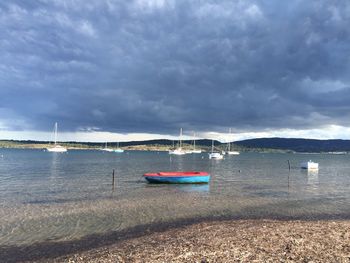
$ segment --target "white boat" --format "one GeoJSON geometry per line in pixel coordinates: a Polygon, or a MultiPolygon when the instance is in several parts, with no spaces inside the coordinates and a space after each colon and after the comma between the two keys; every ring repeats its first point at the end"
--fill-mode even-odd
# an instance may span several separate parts
{"type": "Polygon", "coordinates": [[[182,148],[179,148],[171,151],[169,151],[169,154],[174,155],[184,155],[188,152],[183,151],[182,148]]]}
{"type": "Polygon", "coordinates": [[[193,150],[190,151],[190,153],[200,153],[203,152],[199,149],[196,149],[196,144],[195,133],[193,133],[193,150]]]}
{"type": "Polygon", "coordinates": [[[119,141],[117,144],[117,149],[112,150],[117,153],[122,153],[125,151],[119,147],[119,141]]]}
{"type": "Polygon", "coordinates": [[[209,152],[209,159],[215,159],[220,160],[218,159],[223,159],[223,155],[218,152],[214,152],[214,140],[212,140],[212,149],[210,154],[209,152]]]}
{"type": "Polygon", "coordinates": [[[209,153],[209,159],[223,159],[223,155],[217,152],[212,152],[214,153],[209,153]]]}
{"type": "MultiPolygon", "coordinates": [[[[231,151],[231,142],[228,142],[227,150],[227,154],[230,155],[239,155],[240,153],[241,152],[235,151],[231,151]]],[[[229,130],[229,134],[231,134],[231,127],[229,130]]]]}
{"type": "Polygon", "coordinates": [[[107,147],[107,141],[105,144],[105,147],[100,149],[102,151],[111,152],[115,151],[112,149],[107,147]]]}
{"type": "Polygon", "coordinates": [[[241,153],[237,151],[228,151],[227,154],[230,155],[238,155],[241,153]]]}
{"type": "Polygon", "coordinates": [[[60,153],[64,152],[67,152],[67,148],[63,147],[64,146],[58,145],[56,143],[56,145],[50,148],[47,148],[47,151],[50,152],[62,152],[60,153]]]}
{"type": "Polygon", "coordinates": [[[319,164],[314,162],[310,160],[311,161],[301,163],[301,168],[304,169],[318,169],[319,165],[319,164]]]}
{"type": "Polygon", "coordinates": [[[54,126],[54,146],[52,147],[48,147],[47,150],[49,152],[58,152],[62,153],[63,152],[67,152],[67,148],[66,148],[62,146],[57,144],[57,134],[58,126],[57,121],[54,126]]]}
{"type": "Polygon", "coordinates": [[[180,130],[179,145],[179,147],[178,148],[174,150],[170,150],[169,153],[169,154],[174,155],[184,155],[189,152],[187,152],[183,150],[182,149],[182,127],[180,130]]]}

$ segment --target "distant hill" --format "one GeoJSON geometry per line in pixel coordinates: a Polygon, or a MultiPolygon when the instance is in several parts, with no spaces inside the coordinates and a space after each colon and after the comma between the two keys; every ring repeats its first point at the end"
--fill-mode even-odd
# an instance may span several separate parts
{"type": "MultiPolygon", "coordinates": [[[[288,151],[299,152],[350,152],[350,140],[322,140],[308,139],[286,138],[261,138],[259,139],[252,139],[233,142],[232,147],[234,150],[243,151],[268,152],[284,152],[288,151]]],[[[173,147],[173,143],[176,147],[177,141],[162,139],[157,140],[136,141],[124,142],[120,142],[118,146],[130,149],[167,150],[173,147]]],[[[0,147],[17,148],[45,148],[50,143],[46,141],[34,141],[0,140],[0,147]]],[[[76,148],[98,149],[104,147],[105,142],[63,142],[59,144],[69,147],[76,148]]],[[[209,151],[213,140],[208,139],[200,139],[195,141],[198,147],[209,151]]],[[[226,143],[221,143],[218,141],[214,141],[216,149],[226,149],[226,143]]],[[[189,148],[193,141],[191,140],[183,140],[183,146],[189,148]]],[[[116,142],[108,142],[108,147],[117,147],[118,143],[116,142]]]]}
{"type": "MultiPolygon", "coordinates": [[[[175,141],[166,139],[160,139],[158,140],[136,141],[124,142],[120,142],[120,146],[126,146],[145,145],[165,145],[172,146],[174,142],[175,144],[179,141],[175,141]]],[[[211,146],[212,142],[212,140],[206,139],[198,139],[200,140],[196,140],[196,145],[207,146],[211,146]]],[[[182,143],[185,144],[192,144],[193,142],[193,140],[183,140],[182,143]]],[[[214,141],[216,146],[222,144],[218,141],[214,141]]],[[[113,146],[116,143],[109,143],[109,145],[113,146]]]]}
{"type": "MultiPolygon", "coordinates": [[[[133,146],[145,146],[142,148],[148,148],[153,149],[160,146],[170,148],[177,145],[178,141],[169,140],[165,139],[161,139],[157,140],[136,141],[122,142],[108,142],[108,147],[117,147],[117,146],[129,148],[133,148],[133,146]]],[[[50,143],[49,141],[44,141],[22,140],[0,140],[0,147],[11,148],[43,148],[47,147],[50,143]]],[[[68,147],[79,148],[101,148],[105,146],[105,142],[81,142],[70,141],[66,142],[61,142],[59,143],[68,147]]],[[[212,143],[212,140],[206,139],[200,139],[196,141],[196,145],[204,147],[210,147],[212,143]]],[[[193,140],[183,140],[182,142],[184,146],[190,147],[191,144],[193,144],[193,140]]],[[[218,141],[214,141],[216,147],[222,144],[218,141]]]]}
{"type": "Polygon", "coordinates": [[[350,140],[339,140],[341,139],[333,140],[322,140],[308,139],[286,138],[261,138],[259,139],[252,139],[234,142],[234,144],[238,145],[242,147],[251,148],[262,148],[286,150],[289,150],[297,152],[350,152],[350,140]]]}

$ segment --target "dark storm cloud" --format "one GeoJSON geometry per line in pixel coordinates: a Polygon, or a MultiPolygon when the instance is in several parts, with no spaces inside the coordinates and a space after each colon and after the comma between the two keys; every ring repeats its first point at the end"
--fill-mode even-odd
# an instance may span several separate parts
{"type": "Polygon", "coordinates": [[[61,128],[72,131],[87,128],[124,132],[174,132],[179,127],[195,130],[218,130],[233,126],[238,130],[251,130],[269,128],[308,128],[331,124],[349,125],[350,115],[349,61],[350,51],[349,29],[350,19],[350,5],[348,1],[178,1],[152,0],[128,1],[63,1],[17,1],[0,2],[0,129],[21,129],[50,130],[54,121],[59,121],[61,128]]]}

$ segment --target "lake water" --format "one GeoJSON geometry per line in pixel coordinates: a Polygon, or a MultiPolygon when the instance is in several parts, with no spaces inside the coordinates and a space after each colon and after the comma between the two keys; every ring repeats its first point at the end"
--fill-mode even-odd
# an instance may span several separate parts
{"type": "Polygon", "coordinates": [[[99,151],[86,151],[72,150],[64,154],[51,153],[39,150],[0,149],[0,247],[17,246],[27,246],[39,242],[77,240],[92,234],[102,235],[114,231],[119,231],[142,225],[198,218],[250,218],[319,219],[350,219],[350,155],[302,154],[275,154],[243,153],[238,156],[228,156],[223,160],[209,160],[207,153],[178,156],[171,156],[164,152],[137,152],[111,153],[99,151]],[[195,170],[208,171],[213,176],[209,185],[150,185],[141,177],[147,171],[195,170]],[[310,159],[319,163],[319,171],[309,172],[299,168],[299,163],[310,159]],[[112,189],[112,169],[116,171],[116,187],[112,189]],[[292,168],[289,172],[287,160],[291,162],[292,168]]]}

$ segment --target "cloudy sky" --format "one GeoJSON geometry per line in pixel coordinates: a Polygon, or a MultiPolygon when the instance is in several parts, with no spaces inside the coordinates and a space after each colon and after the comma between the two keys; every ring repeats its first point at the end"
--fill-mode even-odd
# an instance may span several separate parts
{"type": "Polygon", "coordinates": [[[133,1],[115,0],[3,0],[0,4],[0,139],[43,139],[50,135],[55,121],[59,122],[60,136],[66,140],[121,140],[165,137],[178,134],[180,126],[189,134],[194,130],[201,136],[222,138],[231,126],[236,139],[275,136],[321,138],[350,138],[350,2],[346,0],[331,1],[229,0],[137,0],[133,1]]]}

